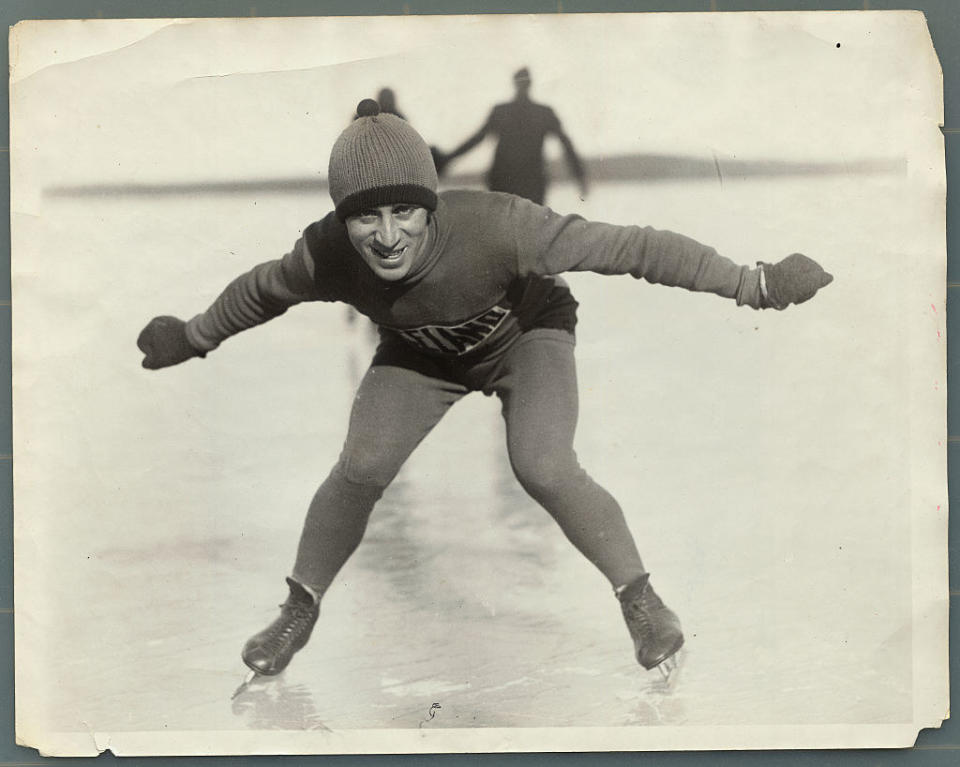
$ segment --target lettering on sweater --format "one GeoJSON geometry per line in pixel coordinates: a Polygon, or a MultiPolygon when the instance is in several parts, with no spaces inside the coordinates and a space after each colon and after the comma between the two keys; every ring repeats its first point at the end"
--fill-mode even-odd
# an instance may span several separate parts
{"type": "Polygon", "coordinates": [[[392,329],[407,342],[417,347],[428,351],[448,354],[461,355],[477,347],[493,334],[509,314],[509,310],[498,305],[481,314],[457,325],[427,325],[409,329],[392,329]]]}

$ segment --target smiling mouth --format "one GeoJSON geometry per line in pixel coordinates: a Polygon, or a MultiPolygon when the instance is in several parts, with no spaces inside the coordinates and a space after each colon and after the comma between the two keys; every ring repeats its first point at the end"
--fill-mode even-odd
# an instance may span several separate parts
{"type": "Polygon", "coordinates": [[[385,250],[375,245],[374,244],[371,248],[375,255],[381,260],[390,262],[400,260],[406,251],[408,246],[404,246],[388,250],[385,250]]]}

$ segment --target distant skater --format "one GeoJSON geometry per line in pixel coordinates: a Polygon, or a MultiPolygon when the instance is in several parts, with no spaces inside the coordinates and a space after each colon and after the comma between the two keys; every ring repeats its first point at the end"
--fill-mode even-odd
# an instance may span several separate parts
{"type": "MultiPolygon", "coordinates": [[[[381,113],[393,115],[405,120],[407,119],[405,115],[398,110],[396,102],[396,95],[393,89],[388,87],[384,87],[379,90],[376,100],[379,106],[381,113]]],[[[357,119],[361,116],[356,112],[353,119],[357,119]]]]}
{"type": "Polygon", "coordinates": [[[379,92],[377,98],[381,113],[394,115],[405,120],[407,119],[404,114],[399,111],[397,107],[395,92],[390,87],[384,87],[379,92]]]}
{"type": "Polygon", "coordinates": [[[548,106],[533,102],[529,96],[531,77],[528,68],[522,68],[514,74],[515,97],[513,101],[495,106],[484,124],[478,131],[450,153],[436,152],[438,172],[442,175],[449,163],[479,145],[488,134],[496,136],[497,144],[492,165],[486,176],[487,185],[490,190],[511,193],[540,204],[544,203],[549,179],[545,165],[543,152],[545,139],[550,135],[556,136],[561,142],[571,174],[577,180],[581,196],[586,197],[587,185],[584,167],[553,109],[548,106]]]}
{"type": "MultiPolygon", "coordinates": [[[[329,187],[334,209],[306,227],[290,252],[234,279],[206,311],[186,321],[170,316],[152,318],[137,338],[145,369],[163,368],[207,355],[232,336],[282,315],[289,307],[305,302],[346,302],[378,324],[381,341],[358,388],[340,457],[309,503],[280,616],[245,644],[241,658],[255,674],[278,675],[308,641],[319,614],[322,597],[363,538],[373,508],[414,449],[458,400],[475,391],[501,400],[509,461],[519,483],[553,518],[571,543],[604,575],[619,603],[639,664],[668,671],[685,639],[677,616],[656,594],[618,501],[583,469],[572,445],[579,411],[574,349],[577,302],[559,275],[570,270],[629,276],[652,283],[713,294],[755,309],[781,309],[810,299],[833,279],[815,261],[796,253],[775,264],[739,265],[686,236],[649,227],[609,225],[559,213],[515,195],[476,190],[438,191],[438,175],[427,144],[405,120],[382,112],[373,99],[360,103],[357,118],[338,136],[329,159],[329,187]]],[[[326,403],[313,401],[308,418],[325,416],[326,403]]],[[[742,371],[752,376],[771,361],[757,359],[742,371]]],[[[446,520],[454,526],[459,509],[450,508],[446,520]]],[[[689,481],[697,482],[698,468],[688,467],[689,481]]],[[[650,401],[636,403],[639,410],[656,406],[650,401]]]]}

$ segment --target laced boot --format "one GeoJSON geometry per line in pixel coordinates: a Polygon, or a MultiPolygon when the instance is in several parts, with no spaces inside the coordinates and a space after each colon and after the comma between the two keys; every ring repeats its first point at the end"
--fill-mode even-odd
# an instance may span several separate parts
{"type": "Polygon", "coordinates": [[[262,631],[250,638],[246,643],[242,652],[242,660],[256,674],[270,676],[278,674],[284,670],[291,660],[294,654],[305,646],[319,615],[319,604],[310,593],[294,580],[286,578],[290,593],[286,602],[280,605],[281,615],[262,631]]]}
{"type": "Polygon", "coordinates": [[[647,670],[658,667],[677,653],[684,641],[678,618],[674,612],[666,607],[649,583],[649,573],[645,573],[622,589],[618,594],[623,615],[630,634],[633,640],[637,661],[647,670]]]}

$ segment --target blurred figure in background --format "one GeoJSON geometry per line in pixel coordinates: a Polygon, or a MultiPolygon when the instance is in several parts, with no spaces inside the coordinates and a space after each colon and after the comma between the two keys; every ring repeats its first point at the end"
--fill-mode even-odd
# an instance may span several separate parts
{"type": "MultiPolygon", "coordinates": [[[[396,96],[394,90],[388,87],[384,87],[379,90],[376,100],[379,105],[381,113],[387,114],[391,114],[405,120],[407,119],[405,115],[398,110],[396,104],[396,96]]],[[[355,112],[352,119],[356,120],[360,115],[355,112]]]]}
{"type": "Polygon", "coordinates": [[[385,87],[378,92],[377,101],[380,107],[381,113],[394,115],[402,119],[406,120],[406,116],[397,109],[395,95],[394,91],[391,88],[385,87]]]}
{"type": "Polygon", "coordinates": [[[487,186],[492,191],[509,192],[543,205],[548,180],[543,153],[544,139],[552,133],[561,141],[570,171],[578,182],[581,198],[587,195],[586,178],[583,165],[553,109],[548,106],[533,102],[530,98],[531,77],[528,68],[521,68],[513,77],[516,94],[513,101],[495,106],[484,124],[478,131],[449,154],[434,150],[434,158],[439,174],[443,173],[451,161],[474,148],[489,134],[496,134],[498,141],[492,165],[486,176],[487,186]]]}

